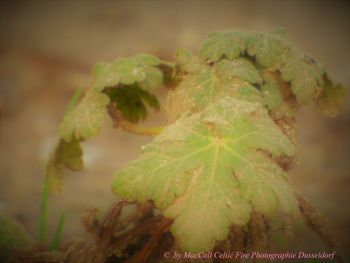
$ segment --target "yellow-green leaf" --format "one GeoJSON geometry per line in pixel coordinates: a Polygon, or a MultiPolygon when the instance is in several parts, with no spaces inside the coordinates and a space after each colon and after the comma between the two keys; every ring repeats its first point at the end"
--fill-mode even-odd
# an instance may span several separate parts
{"type": "Polygon", "coordinates": [[[67,142],[61,139],[56,146],[51,154],[49,161],[46,168],[46,178],[48,185],[50,191],[54,193],[61,193],[63,188],[63,182],[64,170],[68,169],[72,171],[80,171],[83,167],[83,162],[82,157],[83,153],[79,142],[75,141],[67,142]]]}
{"type": "Polygon", "coordinates": [[[169,92],[167,109],[170,122],[176,119],[188,110],[196,112],[204,108],[210,103],[223,96],[235,96],[238,98],[254,101],[260,101],[261,97],[260,93],[252,84],[261,83],[261,78],[258,71],[251,62],[242,58],[231,60],[224,59],[209,67],[204,67],[198,72],[184,76],[183,79],[176,89],[169,92]]]}
{"type": "Polygon", "coordinates": [[[153,200],[156,206],[161,209],[164,215],[174,219],[171,230],[183,250],[195,252],[211,250],[216,240],[222,240],[226,238],[230,224],[242,226],[248,222],[252,208],[270,217],[276,210],[281,210],[286,213],[297,214],[298,207],[292,191],[288,184],[285,173],[270,156],[294,155],[294,146],[271,119],[262,104],[239,100],[229,97],[225,97],[213,103],[198,113],[189,115],[185,114],[156,137],[152,143],[145,147],[139,159],[130,163],[123,169],[115,174],[112,184],[112,189],[114,193],[121,197],[142,202],[149,200],[153,200]]]}
{"type": "Polygon", "coordinates": [[[160,87],[163,83],[163,74],[157,66],[160,64],[160,60],[156,57],[151,55],[141,53],[129,58],[119,58],[111,63],[99,63],[95,65],[92,71],[93,77],[92,87],[99,92],[106,88],[114,87],[120,84],[123,85],[129,85],[137,83],[144,89],[151,89],[160,87]]]}
{"type": "Polygon", "coordinates": [[[340,106],[345,96],[345,90],[343,86],[339,84],[335,85],[332,82],[326,75],[324,78],[324,84],[323,89],[320,95],[317,99],[316,101],[318,109],[325,115],[331,117],[337,115],[340,106]]]}
{"type": "Polygon", "coordinates": [[[123,118],[131,122],[136,123],[143,120],[147,117],[147,109],[146,105],[156,110],[159,110],[159,103],[157,97],[151,93],[135,85],[106,89],[105,92],[109,97],[112,102],[116,103],[117,108],[122,113],[123,118]]]}
{"type": "Polygon", "coordinates": [[[248,38],[248,34],[243,32],[235,31],[231,32],[229,31],[224,31],[220,32],[216,32],[209,34],[208,38],[204,41],[200,47],[199,52],[199,56],[203,61],[210,62],[215,62],[223,58],[232,59],[236,58],[243,54],[246,48],[248,38]]]}
{"type": "Polygon", "coordinates": [[[80,141],[88,139],[97,135],[102,125],[103,120],[106,114],[106,107],[109,102],[108,96],[93,89],[89,89],[79,104],[68,114],[64,118],[60,131],[61,136],[66,142],[70,142],[74,140],[80,141]]]}

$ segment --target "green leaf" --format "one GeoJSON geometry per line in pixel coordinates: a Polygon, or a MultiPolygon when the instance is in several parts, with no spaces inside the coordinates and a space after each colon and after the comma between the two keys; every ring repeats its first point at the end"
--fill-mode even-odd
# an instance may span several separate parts
{"type": "Polygon", "coordinates": [[[250,36],[248,41],[247,50],[249,56],[254,57],[259,65],[272,71],[279,69],[288,61],[293,57],[294,53],[293,46],[292,44],[283,30],[281,30],[270,33],[254,34],[250,36]]]}
{"type": "Polygon", "coordinates": [[[119,77],[119,82],[126,85],[135,83],[136,82],[145,79],[145,73],[143,69],[143,65],[139,63],[138,62],[137,60],[129,58],[120,58],[113,62],[111,66],[112,73],[118,75],[119,77]]]}
{"type": "Polygon", "coordinates": [[[235,78],[239,78],[237,79],[243,80],[251,84],[261,84],[262,80],[259,72],[254,64],[250,61],[244,58],[239,58],[231,61],[229,60],[223,60],[219,62],[216,66],[216,70],[221,77],[222,78],[227,82],[230,82],[230,79],[235,78]]]}
{"type": "Polygon", "coordinates": [[[324,84],[322,92],[316,101],[318,109],[325,115],[331,117],[337,115],[340,106],[344,99],[345,95],[345,90],[343,86],[339,84],[335,85],[332,82],[326,75],[324,78],[324,84]]]}
{"type": "Polygon", "coordinates": [[[184,71],[184,72],[193,74],[198,73],[203,69],[207,68],[206,67],[197,57],[193,56],[191,52],[189,50],[185,49],[178,49],[175,54],[175,58],[176,64],[180,69],[180,71],[184,71]]]}
{"type": "MultiPolygon", "coordinates": [[[[243,57],[247,54],[256,61],[257,66],[261,67],[270,71],[279,71],[284,81],[291,83],[291,89],[299,104],[306,104],[317,97],[322,88],[324,71],[323,67],[299,49],[291,42],[283,29],[279,29],[273,32],[258,34],[249,34],[237,31],[235,32],[218,32],[210,34],[201,46],[199,53],[200,58],[206,62],[212,63],[225,59],[232,60],[239,57],[243,57]]],[[[182,61],[184,61],[189,65],[194,65],[194,63],[189,63],[190,55],[182,51],[182,61]]],[[[240,72],[238,78],[245,80],[251,83],[252,79],[248,79],[247,72],[240,72]]],[[[339,91],[337,96],[341,98],[341,88],[335,88],[339,91]]],[[[237,69],[231,71],[231,74],[241,70],[239,66],[237,69]]],[[[246,66],[242,71],[248,71],[246,66]]],[[[194,72],[189,71],[189,73],[198,73],[198,71],[194,72]]],[[[240,60],[235,60],[236,64],[240,60]]],[[[323,106],[329,102],[324,102],[323,106]]]]}
{"type": "Polygon", "coordinates": [[[159,103],[157,97],[149,92],[135,85],[126,86],[122,87],[106,89],[105,93],[109,96],[111,102],[115,102],[118,109],[121,111],[123,118],[131,122],[137,123],[141,120],[144,120],[147,116],[147,112],[146,103],[150,107],[156,110],[159,110],[159,103]]]}
{"type": "Polygon", "coordinates": [[[163,73],[158,68],[154,67],[148,67],[144,69],[145,77],[143,80],[138,82],[138,83],[140,87],[141,88],[145,90],[149,90],[161,87],[163,84],[163,73]]]}
{"type": "Polygon", "coordinates": [[[46,178],[50,192],[57,193],[61,193],[63,186],[63,179],[64,169],[66,168],[72,171],[80,171],[83,167],[83,162],[82,157],[83,153],[79,142],[75,141],[67,142],[61,139],[51,154],[49,161],[46,168],[46,178]]]}
{"type": "Polygon", "coordinates": [[[93,137],[97,135],[101,128],[104,116],[106,115],[106,107],[109,102],[108,96],[97,91],[91,88],[85,95],[81,102],[79,103],[77,107],[64,117],[63,123],[61,125],[60,133],[62,138],[67,142],[70,142],[74,140],[79,141],[88,139],[93,137]]]}
{"type": "Polygon", "coordinates": [[[306,59],[305,55],[296,54],[293,58],[289,60],[281,70],[282,78],[286,81],[291,82],[291,88],[293,93],[296,97],[299,104],[306,104],[312,100],[320,90],[322,84],[322,77],[324,73],[322,69],[312,62],[306,59]]]}
{"type": "Polygon", "coordinates": [[[270,156],[294,155],[294,146],[275,124],[261,104],[236,99],[229,97],[224,97],[197,114],[184,115],[171,125],[166,128],[153,142],[143,149],[142,155],[138,160],[131,162],[123,169],[115,174],[112,184],[112,189],[114,193],[121,197],[142,202],[149,200],[153,200],[156,206],[161,209],[164,215],[174,220],[171,230],[183,250],[195,252],[211,250],[215,240],[222,240],[227,237],[228,229],[231,224],[243,226],[248,222],[251,210],[254,209],[270,217],[276,210],[281,209],[286,213],[297,214],[298,207],[292,191],[288,184],[285,173],[273,160],[270,156]]]}
{"type": "Polygon", "coordinates": [[[249,40],[247,50],[249,55],[255,58],[259,65],[271,71],[280,71],[283,79],[284,80],[291,83],[291,88],[293,93],[296,97],[299,104],[306,104],[314,98],[319,91],[320,87],[322,84],[322,76],[324,73],[323,69],[317,62],[310,58],[303,52],[294,46],[289,40],[284,32],[280,30],[275,32],[269,33],[252,35],[249,40]]]}
{"type": "Polygon", "coordinates": [[[243,58],[239,58],[231,61],[224,59],[210,67],[203,68],[200,72],[184,76],[183,79],[179,85],[175,90],[169,92],[167,104],[167,111],[170,121],[177,119],[182,114],[189,110],[195,112],[197,112],[204,108],[210,103],[223,96],[235,96],[235,97],[252,101],[261,101],[261,95],[257,89],[252,84],[261,83],[261,78],[258,71],[251,62],[243,58]]]}
{"type": "Polygon", "coordinates": [[[263,74],[264,82],[264,83],[260,88],[264,104],[268,110],[273,113],[273,115],[277,117],[277,116],[281,117],[288,116],[290,117],[294,115],[296,110],[291,108],[291,106],[283,99],[283,95],[279,86],[280,83],[274,77],[269,74],[263,74]]]}
{"type": "Polygon", "coordinates": [[[234,32],[224,31],[222,32],[217,32],[209,34],[208,38],[201,44],[199,51],[199,56],[202,60],[210,63],[218,61],[222,58],[233,59],[238,57],[243,54],[246,48],[248,38],[248,34],[241,32],[234,32]]]}
{"type": "Polygon", "coordinates": [[[93,88],[97,90],[97,91],[101,91],[106,87],[112,87],[116,85],[118,85],[120,78],[119,74],[115,74],[112,69],[112,64],[108,63],[100,62],[102,63],[98,63],[93,67],[92,72],[93,79],[92,84],[93,88]]]}
{"type": "Polygon", "coordinates": [[[93,76],[93,88],[98,91],[101,91],[105,88],[114,87],[120,84],[123,85],[129,85],[138,83],[140,87],[146,90],[160,87],[163,83],[163,74],[157,66],[160,64],[160,60],[154,56],[141,53],[129,58],[119,58],[112,63],[99,63],[95,65],[92,72],[93,76]]]}
{"type": "Polygon", "coordinates": [[[271,82],[267,83],[261,87],[262,93],[264,98],[264,102],[268,109],[271,110],[275,109],[282,105],[284,103],[282,97],[282,95],[278,87],[278,86],[271,82]]]}

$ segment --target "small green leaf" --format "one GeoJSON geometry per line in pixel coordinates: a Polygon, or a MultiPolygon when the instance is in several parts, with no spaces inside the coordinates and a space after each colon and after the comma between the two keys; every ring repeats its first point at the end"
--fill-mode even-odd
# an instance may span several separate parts
{"type": "Polygon", "coordinates": [[[134,55],[132,58],[137,61],[141,64],[145,66],[157,66],[159,65],[161,61],[156,57],[155,56],[144,53],[141,53],[134,55]]]}
{"type": "Polygon", "coordinates": [[[103,120],[106,114],[106,107],[109,102],[108,96],[97,91],[91,88],[85,95],[81,102],[79,103],[77,107],[64,117],[63,123],[61,125],[60,133],[62,138],[67,142],[70,142],[74,140],[79,141],[89,139],[97,135],[101,128],[103,120]]]}
{"type": "Polygon", "coordinates": [[[67,142],[63,141],[65,140],[60,140],[56,153],[56,160],[63,163],[65,167],[73,171],[78,171],[82,169],[83,167],[82,154],[82,150],[80,145],[77,141],[67,142]]]}
{"type": "Polygon", "coordinates": [[[221,32],[217,32],[209,34],[208,38],[201,44],[199,51],[199,56],[203,61],[210,62],[215,62],[221,59],[221,58],[234,59],[238,57],[243,54],[246,48],[248,38],[248,34],[241,32],[234,32],[225,31],[221,32]]]}
{"type": "Polygon", "coordinates": [[[284,101],[282,93],[278,85],[278,81],[268,74],[264,74],[264,83],[261,87],[262,101],[266,107],[271,112],[277,117],[290,116],[290,117],[295,115],[295,109],[292,109],[290,105],[285,101],[284,101]]]}
{"type": "Polygon", "coordinates": [[[345,90],[343,86],[339,84],[335,85],[332,82],[326,75],[324,78],[324,84],[323,89],[320,95],[317,99],[316,101],[318,109],[325,115],[330,117],[334,117],[338,112],[340,106],[344,99],[345,95],[345,90]]]}
{"type": "Polygon", "coordinates": [[[159,103],[157,97],[149,92],[135,85],[129,85],[131,86],[126,86],[115,88],[106,89],[105,93],[109,96],[111,102],[115,102],[118,109],[121,111],[123,118],[131,122],[137,123],[141,120],[144,120],[147,116],[147,111],[146,104],[156,110],[159,110],[159,103]]]}
{"type": "Polygon", "coordinates": [[[198,73],[203,69],[207,67],[197,58],[198,57],[193,56],[191,52],[189,50],[185,49],[178,49],[175,54],[176,65],[180,68],[180,71],[184,71],[184,72],[193,74],[198,73]]]}
{"type": "Polygon", "coordinates": [[[182,67],[192,62],[193,57],[192,53],[188,49],[182,48],[177,50],[176,49],[175,56],[175,60],[177,64],[178,65],[182,67]]]}
{"type": "Polygon", "coordinates": [[[144,73],[143,65],[136,60],[131,58],[120,58],[118,59],[112,63],[111,68],[112,72],[120,77],[119,78],[119,83],[127,85],[132,84],[133,84],[138,81],[144,80],[146,76],[145,71],[144,73]]]}
{"type": "Polygon", "coordinates": [[[46,169],[46,178],[50,192],[57,193],[61,193],[63,186],[63,179],[64,169],[66,168],[72,171],[80,171],[83,167],[83,162],[82,157],[83,153],[79,142],[75,141],[67,142],[61,139],[57,145],[54,149],[51,155],[48,163],[46,169]]]}
{"type": "Polygon", "coordinates": [[[98,91],[102,91],[105,87],[112,87],[118,85],[118,84],[120,80],[120,76],[114,72],[113,73],[112,64],[108,63],[98,63],[93,67],[92,72],[93,80],[92,85],[94,89],[98,91]]]}
{"type": "Polygon", "coordinates": [[[286,173],[268,156],[294,155],[294,146],[271,119],[263,106],[259,103],[253,103],[228,97],[224,97],[210,105],[199,113],[190,115],[184,115],[155,138],[154,142],[145,147],[140,158],[130,163],[115,175],[112,184],[112,189],[114,193],[124,198],[141,202],[148,200],[153,200],[156,206],[163,211],[164,216],[175,219],[171,230],[183,250],[194,252],[211,250],[214,245],[213,241],[226,239],[228,233],[228,229],[231,224],[243,226],[248,222],[252,208],[270,217],[278,208],[289,214],[298,214],[298,207],[292,191],[286,179],[286,173]]]}
{"type": "Polygon", "coordinates": [[[143,80],[138,82],[140,88],[144,89],[145,90],[149,90],[161,87],[163,84],[163,73],[158,68],[154,67],[148,67],[144,69],[145,77],[143,80]]]}
{"type": "Polygon", "coordinates": [[[163,74],[157,66],[160,64],[160,60],[156,57],[151,55],[141,53],[129,58],[119,58],[112,63],[99,63],[95,65],[92,72],[93,76],[93,81],[92,85],[95,90],[101,91],[105,88],[114,87],[120,84],[123,85],[129,85],[137,83],[144,89],[151,89],[160,87],[163,83],[163,74]]]}
{"type": "Polygon", "coordinates": [[[319,91],[322,84],[322,80],[323,70],[315,64],[307,62],[305,55],[301,55],[297,54],[287,62],[286,62],[284,67],[281,68],[282,78],[286,81],[291,82],[291,88],[299,103],[300,104],[306,104],[312,100],[319,91]]]}
{"type": "Polygon", "coordinates": [[[247,51],[250,56],[255,58],[258,64],[265,68],[270,69],[271,71],[279,69],[288,61],[294,56],[293,46],[284,32],[285,31],[275,31],[277,32],[258,34],[252,34],[249,38],[247,47],[247,51]]]}

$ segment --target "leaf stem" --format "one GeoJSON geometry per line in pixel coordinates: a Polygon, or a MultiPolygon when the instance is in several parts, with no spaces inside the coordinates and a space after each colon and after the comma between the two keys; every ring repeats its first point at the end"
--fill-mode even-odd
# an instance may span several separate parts
{"type": "Polygon", "coordinates": [[[128,132],[133,133],[138,135],[149,136],[155,136],[159,134],[163,129],[163,127],[142,127],[132,123],[125,120],[122,120],[117,123],[117,126],[128,132]]]}

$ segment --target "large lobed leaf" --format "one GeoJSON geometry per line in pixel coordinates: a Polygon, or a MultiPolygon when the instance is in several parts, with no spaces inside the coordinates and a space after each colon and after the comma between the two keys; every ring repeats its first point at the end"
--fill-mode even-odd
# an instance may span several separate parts
{"type": "Polygon", "coordinates": [[[156,206],[163,211],[163,215],[174,219],[171,231],[180,244],[183,250],[195,252],[211,250],[215,240],[222,240],[227,237],[229,226],[233,224],[243,226],[248,222],[252,208],[270,217],[278,208],[286,213],[297,214],[298,209],[296,201],[286,179],[284,171],[274,162],[271,156],[294,155],[294,146],[271,119],[262,104],[240,100],[229,97],[224,97],[211,104],[203,110],[195,114],[185,114],[156,137],[153,143],[144,148],[141,157],[137,160],[130,163],[115,175],[112,185],[113,192],[122,197],[141,202],[148,200],[153,200],[156,206]]]}

